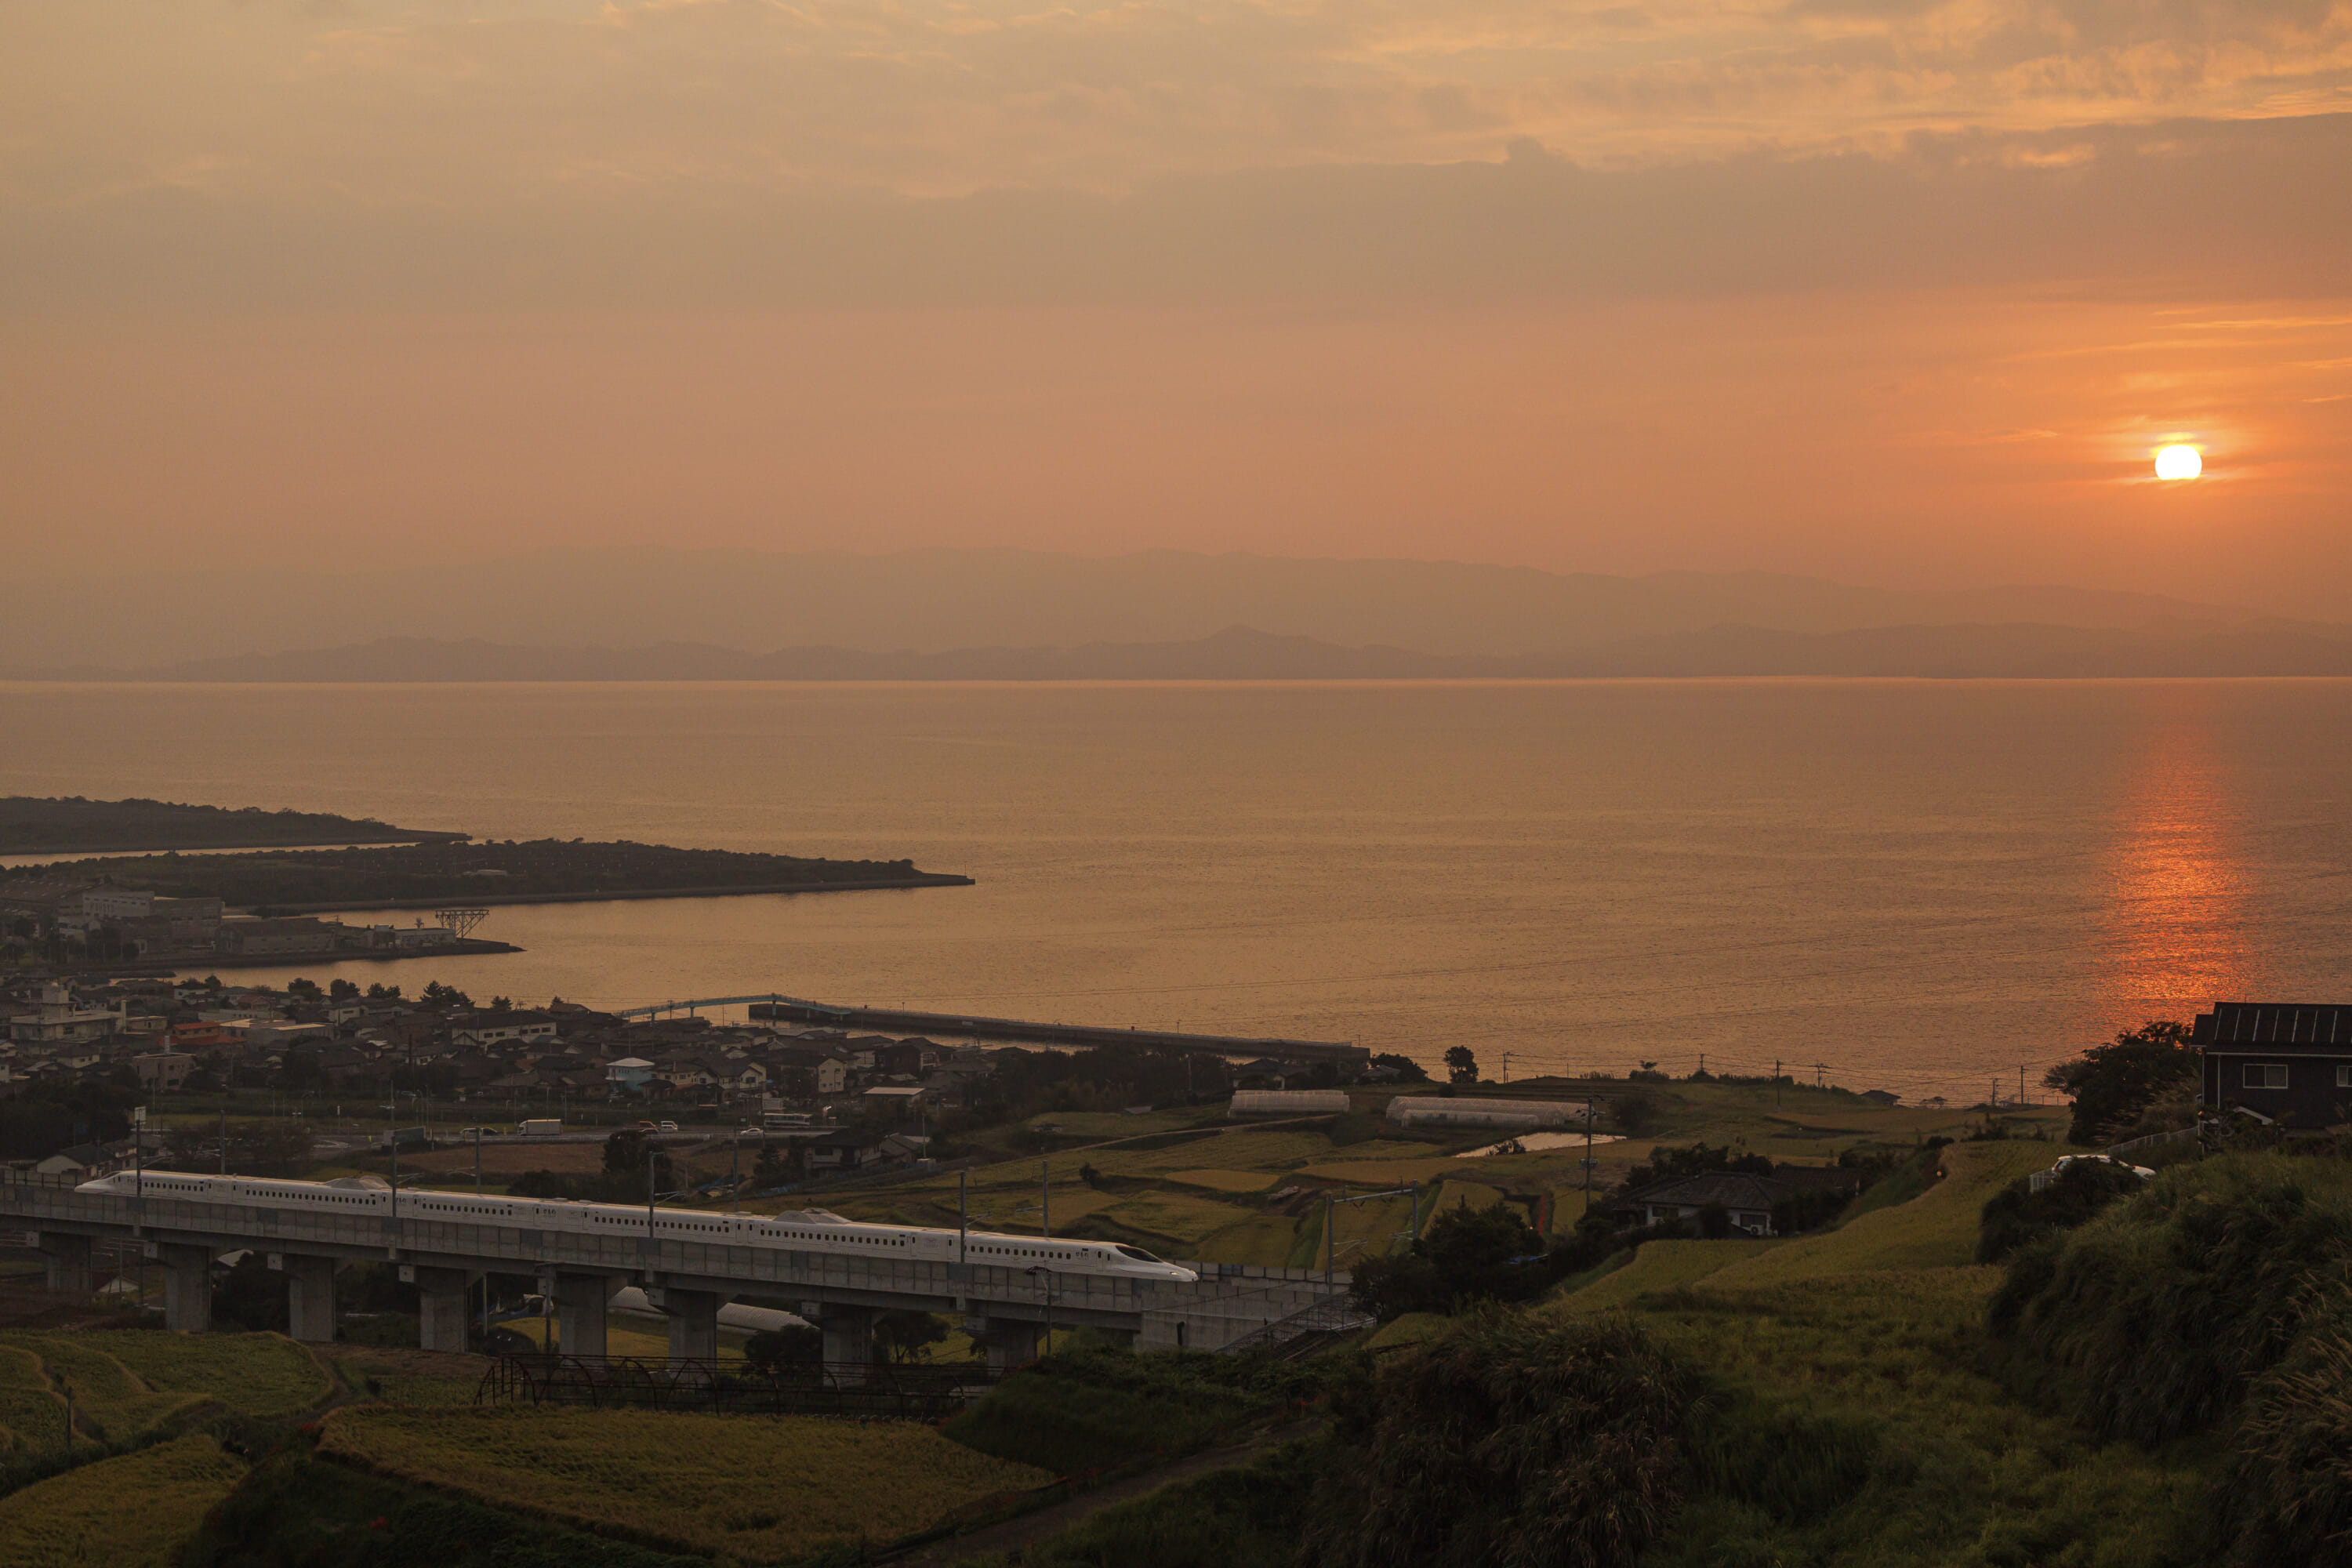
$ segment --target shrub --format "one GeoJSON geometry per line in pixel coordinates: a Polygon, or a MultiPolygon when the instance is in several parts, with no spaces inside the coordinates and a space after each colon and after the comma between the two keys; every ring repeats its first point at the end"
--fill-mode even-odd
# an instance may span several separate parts
{"type": "Polygon", "coordinates": [[[1490,1311],[1465,1321],[1429,1346],[1397,1356],[1335,1402],[1345,1454],[1318,1496],[1299,1558],[1306,1568],[1529,1568],[1538,1563],[1591,1568],[1633,1563],[1661,1530],[1681,1499],[1685,1464],[1681,1436],[1691,1396],[1687,1379],[1630,1322],[1612,1318],[1544,1320],[1490,1311]]]}
{"type": "Polygon", "coordinates": [[[2012,1183],[1988,1199],[1981,1211],[1978,1262],[1998,1263],[2042,1236],[2071,1230],[2084,1225],[2117,1199],[2137,1194],[2146,1182],[2131,1167],[2084,1158],[2075,1161],[2062,1171],[2039,1193],[2032,1191],[2031,1175],[2012,1183]]]}
{"type": "Polygon", "coordinates": [[[2143,1193],[2063,1236],[2028,1244],[2016,1254],[1990,1309],[1992,1329],[2070,1383],[2076,1417],[2102,1434],[2157,1441],[2213,1427],[2233,1415],[2252,1382],[2282,1361],[2322,1296],[2318,1281],[2352,1258],[2352,1180],[2332,1163],[2247,1154],[2162,1170],[2143,1193]]]}

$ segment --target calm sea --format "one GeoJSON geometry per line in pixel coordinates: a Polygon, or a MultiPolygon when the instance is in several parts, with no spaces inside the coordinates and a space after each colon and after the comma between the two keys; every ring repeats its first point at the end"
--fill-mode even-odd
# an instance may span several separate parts
{"type": "Polygon", "coordinates": [[[1512,1077],[1636,1064],[1767,1070],[1776,1059],[1851,1087],[1974,1098],[2147,1016],[2183,1017],[2217,996],[2352,1000],[2345,919],[2352,861],[2352,683],[2326,682],[1698,682],[1161,685],[0,686],[0,793],[124,795],[334,811],[499,838],[556,836],[913,860],[980,879],[968,889],[497,909],[482,931],[530,951],[432,965],[349,965],[355,978],[616,1005],[758,991],[1048,1019],[1347,1039],[1432,1060],[1457,1042],[1512,1077]]]}

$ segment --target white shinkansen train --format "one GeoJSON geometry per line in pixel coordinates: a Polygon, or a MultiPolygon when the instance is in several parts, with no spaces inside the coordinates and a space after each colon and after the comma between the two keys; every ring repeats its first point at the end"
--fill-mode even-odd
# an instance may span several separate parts
{"type": "MultiPolygon", "coordinates": [[[[859,1223],[819,1209],[762,1215],[656,1207],[650,1229],[659,1238],[913,1261],[957,1262],[1058,1273],[1193,1283],[1198,1273],[1125,1244],[859,1223]]],[[[80,1184],[79,1192],[127,1196],[140,1191],[160,1197],[331,1215],[391,1216],[393,1194],[383,1184],[345,1180],[325,1184],[150,1170],[142,1173],[123,1172],[80,1184]]],[[[404,1188],[397,1205],[400,1217],[515,1226],[629,1237],[647,1235],[649,1212],[642,1206],[487,1196],[404,1188]]]]}

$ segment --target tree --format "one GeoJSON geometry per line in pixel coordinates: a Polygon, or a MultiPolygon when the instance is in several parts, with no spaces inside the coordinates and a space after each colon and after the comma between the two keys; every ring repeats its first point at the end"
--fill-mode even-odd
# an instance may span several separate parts
{"type": "Polygon", "coordinates": [[[1470,1086],[1479,1082],[1479,1068],[1474,1053],[1467,1046],[1456,1045],[1447,1048],[1443,1058],[1447,1071],[1449,1081],[1457,1086],[1470,1086]]]}
{"type": "Polygon", "coordinates": [[[356,983],[348,979],[337,977],[331,981],[328,994],[331,1000],[341,1000],[359,997],[360,989],[356,983]]]}
{"type": "Polygon", "coordinates": [[[947,1326],[934,1314],[913,1310],[890,1310],[877,1313],[874,1328],[875,1342],[893,1363],[902,1364],[929,1358],[929,1348],[946,1340],[947,1326]]]}
{"type": "Polygon", "coordinates": [[[744,1360],[751,1370],[767,1377],[785,1376],[794,1366],[820,1363],[823,1355],[823,1330],[812,1325],[801,1324],[754,1333],[744,1345],[744,1360]]]}
{"type": "Polygon", "coordinates": [[[2103,1141],[2117,1124],[2127,1123],[2162,1091],[2199,1078],[2201,1071],[2200,1054],[2189,1045],[2189,1027],[2173,1021],[2153,1020],[2049,1069],[2042,1080],[2046,1088],[2066,1094],[2073,1101],[2074,1112],[2068,1136],[2071,1142],[2084,1146],[2103,1141]]]}
{"type": "MultiPolygon", "coordinates": [[[[614,1131],[604,1143],[603,1167],[615,1187],[635,1194],[641,1189],[632,1184],[644,1183],[650,1141],[641,1130],[631,1128],[614,1131]]],[[[654,1181],[656,1187],[666,1189],[672,1184],[671,1160],[658,1152],[652,1155],[655,1168],[654,1181]]]]}
{"type": "Polygon", "coordinates": [[[1401,1082],[1428,1082],[1428,1075],[1422,1064],[1408,1056],[1393,1053],[1383,1053],[1371,1056],[1369,1065],[1375,1068],[1385,1068],[1393,1071],[1401,1082]]]}
{"type": "Polygon", "coordinates": [[[286,990],[289,995],[309,1001],[317,1001],[321,995],[320,988],[313,982],[302,977],[296,977],[287,982],[286,990]]]}
{"type": "Polygon", "coordinates": [[[426,1007],[436,1009],[469,1009],[473,1005],[470,997],[461,990],[436,980],[428,984],[420,998],[426,1007]]]}
{"type": "Polygon", "coordinates": [[[511,1010],[513,1005],[511,999],[504,995],[494,995],[488,1004],[488,1010],[492,1012],[507,1012],[511,1010]]]}
{"type": "Polygon", "coordinates": [[[365,994],[367,1000],[396,1001],[401,999],[401,987],[397,985],[387,985],[381,983],[375,983],[369,985],[365,994]]]}

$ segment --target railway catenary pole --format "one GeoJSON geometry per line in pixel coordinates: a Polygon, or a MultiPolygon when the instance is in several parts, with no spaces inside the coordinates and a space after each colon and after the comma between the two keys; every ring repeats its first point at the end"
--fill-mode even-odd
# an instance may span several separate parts
{"type": "Polygon", "coordinates": [[[143,1198],[143,1135],[145,1124],[145,1107],[134,1107],[131,1115],[134,1152],[134,1195],[143,1198]]]}
{"type": "Polygon", "coordinates": [[[1050,1238],[1050,1162],[1041,1158],[1041,1237],[1050,1238]]]}
{"type": "Polygon", "coordinates": [[[968,1170],[959,1170],[959,1265],[966,1263],[968,1255],[968,1170]]]}
{"type": "MultiPolygon", "coordinates": [[[[483,1191],[482,1152],[482,1129],[478,1124],[474,1129],[477,1197],[482,1196],[483,1191]]],[[[486,1285],[486,1306],[485,1310],[487,1315],[487,1289],[486,1285]]]]}

